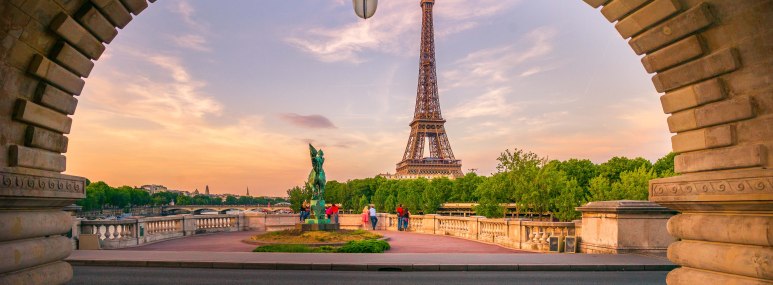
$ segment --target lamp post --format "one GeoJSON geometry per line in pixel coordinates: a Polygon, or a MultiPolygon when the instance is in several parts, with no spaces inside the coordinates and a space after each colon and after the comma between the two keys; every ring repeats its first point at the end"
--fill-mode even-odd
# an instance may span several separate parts
{"type": "Polygon", "coordinates": [[[356,13],[360,18],[367,19],[371,17],[375,14],[378,2],[378,0],[353,0],[353,7],[356,13]]]}

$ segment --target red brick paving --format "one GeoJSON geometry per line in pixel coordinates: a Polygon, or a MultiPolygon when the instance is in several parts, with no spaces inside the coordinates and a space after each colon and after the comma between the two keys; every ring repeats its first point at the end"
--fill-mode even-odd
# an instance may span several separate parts
{"type": "MultiPolygon", "coordinates": [[[[506,248],[495,245],[476,242],[454,237],[405,232],[383,231],[377,232],[389,238],[391,249],[386,253],[525,253],[525,252],[506,248]]],[[[244,232],[233,232],[191,236],[127,249],[124,250],[153,251],[196,251],[219,252],[249,252],[257,246],[248,244],[240,241],[262,232],[246,231],[244,232]]]]}

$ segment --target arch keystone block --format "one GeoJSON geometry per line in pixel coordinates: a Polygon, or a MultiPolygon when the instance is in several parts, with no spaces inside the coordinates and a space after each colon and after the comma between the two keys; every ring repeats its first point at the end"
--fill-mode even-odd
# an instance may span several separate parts
{"type": "Polygon", "coordinates": [[[586,3],[594,8],[597,8],[605,4],[611,0],[582,0],[586,3]]]}
{"type": "Polygon", "coordinates": [[[80,94],[86,82],[78,76],[69,71],[46,58],[36,54],[29,68],[30,73],[46,81],[55,85],[72,94],[80,94]]]}
{"type": "Polygon", "coordinates": [[[60,13],[54,21],[52,21],[50,27],[52,31],[81,51],[88,57],[97,60],[105,50],[105,46],[95,37],[77,22],[65,13],[60,13]]]}
{"type": "Polygon", "coordinates": [[[67,116],[47,108],[28,101],[23,99],[17,99],[17,108],[14,117],[14,119],[34,125],[42,127],[65,134],[69,133],[71,128],[72,120],[71,118],[67,116]]]}
{"type": "Polygon", "coordinates": [[[660,97],[664,113],[669,114],[724,99],[727,96],[720,80],[715,78],[686,87],[666,93],[666,94],[660,97]]]}
{"type": "Polygon", "coordinates": [[[701,56],[704,52],[701,43],[697,36],[694,35],[664,48],[646,56],[640,60],[648,73],[660,72],[674,66],[701,56]]]}
{"type": "Polygon", "coordinates": [[[124,5],[131,13],[135,15],[139,15],[142,11],[148,7],[148,3],[144,0],[121,0],[121,1],[124,5]]]}
{"type": "Polygon", "coordinates": [[[117,0],[90,0],[104,15],[113,25],[122,29],[132,20],[132,16],[122,4],[117,0]]]}
{"type": "Polygon", "coordinates": [[[766,163],[767,151],[764,145],[746,145],[710,150],[696,151],[678,155],[675,158],[675,172],[680,173],[687,173],[714,170],[732,169],[754,167],[765,166],[766,163]]]}
{"type": "Polygon", "coordinates": [[[613,22],[618,20],[624,17],[637,9],[651,0],[614,0],[609,3],[602,8],[601,12],[604,16],[609,22],[613,22]]]}
{"type": "Polygon", "coordinates": [[[44,83],[41,83],[36,93],[36,101],[41,104],[67,115],[73,115],[77,105],[78,101],[75,97],[57,88],[44,83]]]}
{"type": "Polygon", "coordinates": [[[695,82],[718,76],[722,74],[736,70],[741,64],[736,51],[732,48],[728,48],[691,62],[668,70],[651,77],[655,87],[658,92],[664,92],[679,88],[695,82]]]}
{"type": "Polygon", "coordinates": [[[61,42],[54,51],[51,56],[55,61],[76,74],[81,77],[88,77],[94,66],[94,64],[91,60],[67,43],[61,42]]]}
{"type": "Polygon", "coordinates": [[[45,170],[58,172],[62,172],[66,170],[66,157],[60,154],[42,150],[15,145],[11,145],[9,148],[9,154],[10,166],[15,167],[24,167],[45,170]]]}
{"type": "Polygon", "coordinates": [[[707,4],[701,2],[701,4],[686,11],[676,16],[664,23],[654,27],[630,40],[629,44],[637,55],[641,55],[660,48],[708,26],[715,20],[710,12],[707,4]]]}
{"type": "Polygon", "coordinates": [[[673,151],[679,153],[697,150],[727,146],[734,144],[734,132],[732,127],[728,125],[715,127],[696,130],[677,134],[671,138],[673,151]]]}
{"type": "Polygon", "coordinates": [[[754,109],[751,99],[747,97],[743,97],[732,100],[724,101],[685,111],[674,114],[667,119],[670,131],[673,133],[686,131],[725,123],[748,119],[754,117],[754,109]]]}
{"type": "Polygon", "coordinates": [[[28,146],[47,150],[60,153],[66,153],[68,146],[68,138],[61,134],[32,126],[29,126],[26,133],[25,140],[25,144],[28,146]]]}
{"type": "Polygon", "coordinates": [[[675,14],[681,10],[680,4],[675,0],[655,0],[617,23],[615,27],[623,38],[628,38],[640,33],[649,27],[675,14]]]}
{"type": "Polygon", "coordinates": [[[118,33],[113,24],[106,19],[95,7],[91,7],[82,15],[78,18],[79,22],[95,36],[100,40],[105,43],[109,43],[116,37],[118,33]]]}

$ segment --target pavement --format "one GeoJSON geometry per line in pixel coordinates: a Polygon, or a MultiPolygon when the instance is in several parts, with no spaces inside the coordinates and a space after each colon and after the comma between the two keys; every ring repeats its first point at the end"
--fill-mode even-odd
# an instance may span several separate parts
{"type": "Polygon", "coordinates": [[[453,237],[401,232],[384,231],[379,233],[390,238],[391,249],[383,254],[309,253],[255,253],[250,251],[256,246],[243,243],[240,241],[260,232],[236,232],[194,236],[122,250],[76,250],[66,260],[76,266],[174,267],[182,268],[297,270],[386,271],[667,271],[677,267],[665,258],[630,254],[609,255],[581,254],[531,253],[453,237]]]}
{"type": "MultiPolygon", "coordinates": [[[[498,245],[490,244],[467,240],[455,237],[391,231],[375,231],[388,238],[391,248],[386,253],[511,253],[529,253],[529,252],[506,248],[498,245]]],[[[256,231],[244,231],[240,232],[232,232],[198,235],[154,243],[121,250],[146,251],[200,251],[223,252],[250,252],[257,246],[240,242],[254,235],[264,233],[256,231]]]]}
{"type": "Polygon", "coordinates": [[[103,267],[75,266],[73,279],[67,285],[109,284],[118,285],[152,284],[157,285],[175,284],[194,285],[215,284],[228,285],[277,284],[316,284],[345,285],[382,284],[386,285],[405,284],[440,284],[444,285],[467,284],[483,285],[506,284],[584,285],[611,284],[665,284],[666,271],[608,271],[604,272],[592,271],[547,272],[541,271],[475,272],[439,272],[390,272],[368,271],[308,271],[286,270],[247,270],[225,269],[177,268],[119,267],[103,267]]]}
{"type": "Polygon", "coordinates": [[[89,250],[78,250],[65,260],[76,266],[167,267],[288,270],[329,270],[352,271],[577,271],[661,271],[674,269],[675,265],[664,259],[646,256],[625,254],[612,255],[574,254],[482,254],[460,253],[409,253],[375,254],[319,253],[263,253],[241,252],[164,251],[89,250]]]}

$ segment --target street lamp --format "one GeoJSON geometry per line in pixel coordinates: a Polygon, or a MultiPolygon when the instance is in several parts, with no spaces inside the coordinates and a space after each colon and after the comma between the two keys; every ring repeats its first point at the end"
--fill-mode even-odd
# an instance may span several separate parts
{"type": "Polygon", "coordinates": [[[356,13],[360,18],[367,19],[371,17],[375,14],[378,2],[378,0],[353,0],[353,7],[356,13]]]}

